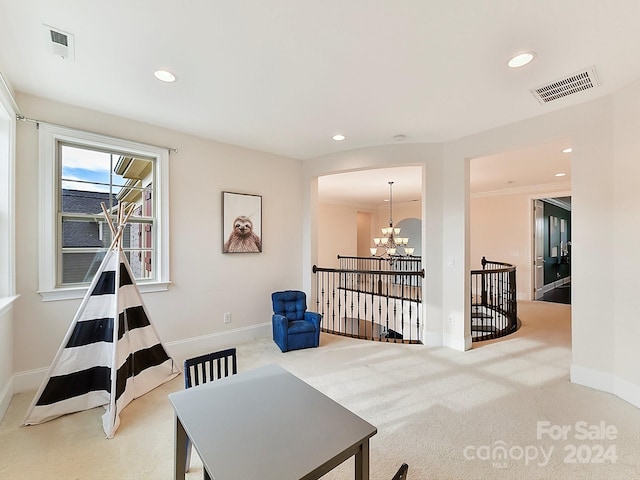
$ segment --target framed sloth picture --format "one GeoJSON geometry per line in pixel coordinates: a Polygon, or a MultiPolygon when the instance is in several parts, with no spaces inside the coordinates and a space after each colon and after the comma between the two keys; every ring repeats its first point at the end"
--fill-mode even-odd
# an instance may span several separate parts
{"type": "Polygon", "coordinates": [[[257,253],[262,252],[262,199],[261,195],[244,194],[229,192],[222,192],[223,218],[223,253],[257,253]]]}

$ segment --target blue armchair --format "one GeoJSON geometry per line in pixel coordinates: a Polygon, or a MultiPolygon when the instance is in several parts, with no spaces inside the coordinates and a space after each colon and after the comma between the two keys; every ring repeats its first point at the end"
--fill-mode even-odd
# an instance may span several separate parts
{"type": "Polygon", "coordinates": [[[272,293],[273,314],[272,318],[273,340],[278,345],[282,352],[306,348],[319,346],[320,328],[322,315],[314,312],[307,312],[306,295],[303,291],[288,290],[272,293]]]}

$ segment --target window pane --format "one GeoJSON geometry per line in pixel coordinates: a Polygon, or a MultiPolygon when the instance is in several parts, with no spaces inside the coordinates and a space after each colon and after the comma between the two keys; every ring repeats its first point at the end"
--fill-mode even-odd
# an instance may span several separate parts
{"type": "MultiPolygon", "coordinates": [[[[85,213],[94,215],[102,213],[101,203],[105,203],[108,209],[110,205],[117,206],[118,202],[115,196],[108,193],[96,192],[96,191],[73,189],[66,189],[63,185],[62,196],[62,213],[85,213]]],[[[63,181],[63,184],[68,183],[63,181]]]]}
{"type": "MultiPolygon", "coordinates": [[[[153,181],[153,162],[150,160],[124,156],[116,157],[113,179],[113,183],[121,186],[116,193],[118,201],[122,202],[135,203],[141,206],[144,202],[145,193],[151,191],[151,185],[153,181]]],[[[144,212],[140,214],[144,215],[144,212]]]]}
{"type": "MultiPolygon", "coordinates": [[[[83,283],[90,283],[95,275],[105,255],[106,249],[101,251],[83,252],[76,251],[63,253],[62,258],[63,269],[62,270],[63,277],[62,282],[65,285],[83,283]]],[[[124,253],[129,262],[133,274],[136,281],[153,279],[154,275],[152,263],[152,252],[144,250],[125,250],[124,253]]]]}
{"type": "MultiPolygon", "coordinates": [[[[105,220],[87,219],[63,218],[62,282],[63,285],[91,282],[105,254],[107,248],[112,244],[112,234],[105,220]]],[[[149,223],[136,223],[128,222],[121,237],[121,245],[130,264],[134,277],[138,280],[155,278],[153,254],[153,225],[149,223]]]]}
{"type": "Polygon", "coordinates": [[[136,278],[153,278],[153,254],[152,250],[153,246],[153,225],[148,223],[129,223],[126,234],[126,241],[129,247],[132,251],[129,259],[132,270],[136,278]]]}
{"type": "Polygon", "coordinates": [[[101,213],[100,203],[103,202],[109,207],[113,206],[116,202],[114,195],[115,191],[110,185],[113,156],[108,153],[66,145],[61,145],[61,169],[62,211],[78,213],[101,213]]]}
{"type": "Polygon", "coordinates": [[[104,219],[96,218],[79,219],[75,218],[67,218],[63,217],[62,226],[62,245],[63,249],[76,248],[85,248],[89,247],[96,248],[108,248],[112,240],[111,232],[109,227],[104,219]]]}
{"type": "MultiPolygon", "coordinates": [[[[109,153],[63,144],[59,147],[61,152],[62,244],[62,284],[69,284],[91,281],[96,268],[95,261],[105,255],[101,252],[96,257],[96,248],[108,248],[113,240],[109,227],[102,217],[101,203],[105,204],[111,213],[117,211],[116,207],[121,203],[127,204],[127,213],[132,208],[131,217],[153,217],[153,160],[109,153]]],[[[153,230],[152,223],[129,223],[121,237],[121,244],[131,262],[132,270],[136,279],[153,279],[152,259],[153,255],[152,248],[153,230]]],[[[118,221],[112,217],[113,224],[118,221]]]]}
{"type": "Polygon", "coordinates": [[[155,275],[152,257],[152,252],[147,250],[137,250],[124,251],[129,263],[133,274],[136,280],[153,279],[155,275]]]}
{"type": "Polygon", "coordinates": [[[131,217],[145,217],[152,218],[154,217],[153,200],[153,188],[151,183],[144,188],[137,189],[136,194],[136,206],[133,210],[131,217]]]}
{"type": "Polygon", "coordinates": [[[84,251],[64,252],[62,255],[62,284],[90,283],[97,271],[104,257],[106,250],[99,251],[91,250],[84,251]]]}

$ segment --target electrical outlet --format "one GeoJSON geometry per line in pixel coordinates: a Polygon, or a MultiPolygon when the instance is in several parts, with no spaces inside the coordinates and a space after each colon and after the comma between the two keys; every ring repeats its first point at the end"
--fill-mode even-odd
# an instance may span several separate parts
{"type": "Polygon", "coordinates": [[[229,312],[225,313],[224,314],[224,323],[227,324],[231,323],[231,313],[229,312]]]}
{"type": "Polygon", "coordinates": [[[453,316],[451,314],[448,318],[448,322],[449,326],[453,326],[455,325],[455,321],[453,316]]]}

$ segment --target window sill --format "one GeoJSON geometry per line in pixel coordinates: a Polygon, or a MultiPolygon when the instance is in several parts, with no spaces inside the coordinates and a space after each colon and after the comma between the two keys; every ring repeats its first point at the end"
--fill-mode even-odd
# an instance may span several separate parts
{"type": "Polygon", "coordinates": [[[16,295],[14,296],[4,297],[0,298],[0,316],[4,315],[7,312],[11,309],[14,302],[19,296],[20,295],[16,295]]]}
{"type": "MultiPolygon", "coordinates": [[[[86,287],[62,288],[51,290],[41,291],[37,292],[41,295],[43,302],[76,299],[80,299],[85,296],[89,287],[85,286],[86,287]]],[[[167,291],[171,282],[155,282],[153,283],[137,283],[136,285],[141,293],[145,293],[167,291]]]]}

